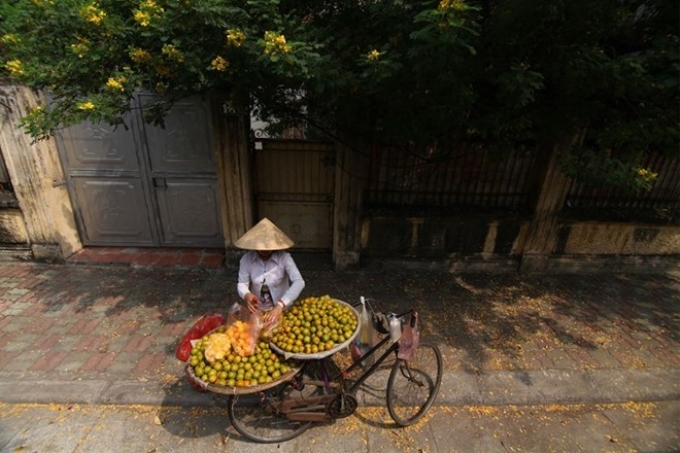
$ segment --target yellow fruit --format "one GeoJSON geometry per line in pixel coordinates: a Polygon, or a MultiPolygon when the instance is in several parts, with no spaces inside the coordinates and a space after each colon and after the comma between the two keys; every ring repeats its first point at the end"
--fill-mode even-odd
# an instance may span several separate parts
{"type": "Polygon", "coordinates": [[[353,335],[358,324],[354,311],[326,295],[321,297],[310,297],[296,302],[293,307],[285,312],[281,321],[273,333],[272,340],[280,349],[290,352],[300,352],[311,353],[315,350],[319,351],[331,349],[334,344],[344,342],[353,335]]]}
{"type": "MultiPolygon", "coordinates": [[[[201,339],[192,350],[189,362],[199,380],[216,385],[236,387],[261,384],[271,382],[281,376],[281,366],[283,359],[277,354],[270,350],[268,342],[262,341],[254,341],[250,338],[249,327],[244,323],[236,323],[219,329],[201,339]],[[274,378],[276,372],[278,377],[274,378]]],[[[288,369],[292,366],[288,363],[288,369]]]]}

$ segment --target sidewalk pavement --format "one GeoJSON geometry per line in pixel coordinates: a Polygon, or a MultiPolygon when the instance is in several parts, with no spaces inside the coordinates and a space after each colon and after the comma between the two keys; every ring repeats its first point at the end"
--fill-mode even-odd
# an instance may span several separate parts
{"type": "MultiPolygon", "coordinates": [[[[322,255],[295,256],[307,283],[302,297],[328,294],[340,300],[356,302],[361,295],[374,299],[382,310],[395,312],[412,307],[419,311],[423,326],[423,337],[440,345],[444,358],[445,372],[437,407],[520,407],[560,405],[662,404],[669,418],[680,414],[680,278],[673,275],[586,275],[452,274],[447,272],[369,268],[336,272],[322,255]]],[[[224,400],[219,395],[194,391],[186,382],[182,364],[174,357],[176,343],[200,315],[226,311],[236,299],[236,269],[225,268],[212,258],[207,265],[184,267],[176,262],[147,266],[74,264],[0,263],[0,402],[6,405],[37,404],[137,405],[221,408],[224,400]]],[[[677,422],[665,421],[675,432],[664,433],[668,445],[680,448],[677,422]]],[[[379,406],[383,403],[367,394],[359,397],[362,406],[379,406]]]]}

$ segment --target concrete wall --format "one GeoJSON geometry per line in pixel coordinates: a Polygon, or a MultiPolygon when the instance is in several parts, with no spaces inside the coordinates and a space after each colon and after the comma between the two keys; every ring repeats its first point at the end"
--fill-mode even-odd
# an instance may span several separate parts
{"type": "MultiPolygon", "coordinates": [[[[369,266],[379,264],[412,268],[443,268],[453,271],[517,271],[521,261],[530,223],[530,216],[488,212],[459,214],[448,216],[441,215],[408,217],[397,213],[364,215],[362,231],[362,261],[369,266]]],[[[680,225],[631,224],[627,223],[558,221],[553,250],[547,256],[544,272],[594,271],[603,270],[634,271],[680,269],[680,225]]]]}
{"type": "MultiPolygon", "coordinates": [[[[362,194],[366,184],[366,158],[339,144],[337,148],[333,230],[333,260],[337,268],[370,263],[394,263],[401,267],[429,266],[457,271],[534,271],[678,269],[680,261],[680,225],[659,225],[651,223],[626,223],[565,220],[559,216],[571,184],[558,167],[560,149],[544,152],[544,161],[538,168],[536,201],[526,212],[468,210],[436,214],[415,212],[375,212],[364,210],[362,194]]],[[[0,83],[0,146],[18,203],[0,210],[0,232],[6,245],[19,244],[29,248],[33,259],[61,260],[82,248],[55,141],[50,139],[35,143],[21,130],[19,119],[44,100],[40,94],[23,87],[0,83]]],[[[253,198],[245,115],[214,115],[219,182],[221,187],[225,248],[234,261],[240,255],[232,243],[253,224],[253,198]]],[[[213,110],[223,111],[224,103],[217,101],[213,110]]]]}
{"type": "MultiPolygon", "coordinates": [[[[78,234],[72,207],[64,179],[64,175],[59,158],[56,143],[53,139],[33,142],[20,126],[20,119],[27,114],[36,106],[44,102],[44,96],[27,88],[9,84],[0,84],[0,146],[21,212],[24,227],[33,258],[37,260],[60,261],[82,247],[78,234]]],[[[14,234],[23,235],[15,214],[14,224],[18,229],[14,234]]]]}
{"type": "Polygon", "coordinates": [[[657,225],[640,223],[636,224],[631,224],[604,222],[568,222],[559,225],[557,245],[554,252],[558,254],[589,255],[669,255],[680,254],[680,226],[657,225]]]}
{"type": "Polygon", "coordinates": [[[28,244],[28,234],[25,226],[23,214],[19,208],[10,208],[0,207],[0,244],[28,244]]]}
{"type": "Polygon", "coordinates": [[[362,255],[377,257],[399,256],[407,258],[432,259],[446,258],[456,255],[483,255],[514,256],[521,252],[522,229],[528,220],[515,215],[498,216],[491,213],[468,213],[464,215],[448,216],[402,216],[398,214],[369,216],[364,217],[362,233],[362,255]]]}

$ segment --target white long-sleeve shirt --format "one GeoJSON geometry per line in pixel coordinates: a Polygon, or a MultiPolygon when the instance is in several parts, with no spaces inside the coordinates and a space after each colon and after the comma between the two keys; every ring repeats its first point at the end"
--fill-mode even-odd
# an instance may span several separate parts
{"type": "MultiPolygon", "coordinates": [[[[276,251],[272,253],[268,260],[264,261],[256,251],[248,251],[242,257],[240,261],[239,274],[237,286],[237,292],[242,300],[248,292],[255,294],[262,305],[261,291],[262,285],[265,280],[271,293],[274,304],[281,300],[287,306],[296,300],[305,286],[305,282],[302,277],[298,268],[290,254],[284,251],[276,251]]],[[[274,308],[260,305],[261,309],[267,310],[274,308]]]]}

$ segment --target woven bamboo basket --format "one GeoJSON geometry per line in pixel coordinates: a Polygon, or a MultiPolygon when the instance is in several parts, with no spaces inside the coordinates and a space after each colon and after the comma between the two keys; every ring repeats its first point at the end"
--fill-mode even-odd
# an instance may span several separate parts
{"type": "Polygon", "coordinates": [[[268,383],[253,385],[245,387],[235,387],[210,383],[202,380],[197,377],[192,367],[188,363],[186,366],[186,372],[190,381],[192,381],[200,388],[204,390],[227,395],[239,395],[255,393],[274,387],[290,380],[300,371],[301,366],[295,367],[275,380],[268,383]]]}

